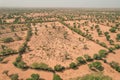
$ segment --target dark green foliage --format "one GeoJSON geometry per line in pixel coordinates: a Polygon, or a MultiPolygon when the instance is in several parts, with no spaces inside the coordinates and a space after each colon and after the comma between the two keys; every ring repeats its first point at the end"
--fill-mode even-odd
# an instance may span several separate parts
{"type": "Polygon", "coordinates": [[[14,41],[12,37],[7,37],[9,38],[4,38],[3,41],[5,43],[9,43],[14,41]]]}
{"type": "Polygon", "coordinates": [[[101,63],[99,62],[91,62],[93,63],[89,64],[88,65],[91,70],[94,69],[96,69],[100,71],[101,71],[105,68],[103,68],[101,63]]]}
{"type": "Polygon", "coordinates": [[[69,64],[70,68],[74,69],[78,66],[73,62],[72,62],[69,64]]]}
{"type": "Polygon", "coordinates": [[[39,74],[33,74],[32,73],[31,78],[27,78],[26,80],[40,80],[40,78],[39,74]]]}
{"type": "Polygon", "coordinates": [[[114,33],[114,31],[115,33],[117,28],[115,27],[111,27],[113,28],[109,29],[109,31],[114,33]]]}
{"type": "Polygon", "coordinates": [[[77,59],[75,60],[77,60],[79,64],[85,64],[87,62],[82,58],[84,57],[77,57],[77,59]]]}
{"type": "Polygon", "coordinates": [[[12,74],[10,77],[11,80],[18,80],[18,76],[19,78],[18,74],[12,74]]]}
{"type": "Polygon", "coordinates": [[[117,35],[116,40],[119,41],[120,41],[120,33],[118,34],[117,35]]]}
{"type": "Polygon", "coordinates": [[[90,56],[86,54],[85,56],[84,54],[84,58],[87,60],[85,61],[90,61],[94,60],[90,57],[92,56],[90,56]]]}
{"type": "Polygon", "coordinates": [[[100,49],[99,54],[101,58],[105,58],[107,54],[107,51],[105,50],[101,50],[100,49]]]}
{"type": "Polygon", "coordinates": [[[20,56],[17,57],[15,62],[13,62],[13,65],[17,67],[17,68],[26,69],[27,68],[26,63],[22,61],[22,57],[20,56]]]}
{"type": "Polygon", "coordinates": [[[63,66],[62,67],[59,63],[59,65],[54,66],[54,70],[57,71],[62,71],[66,68],[63,66]]]}
{"type": "Polygon", "coordinates": [[[62,79],[59,75],[55,74],[53,76],[53,80],[62,80],[62,79]]]}

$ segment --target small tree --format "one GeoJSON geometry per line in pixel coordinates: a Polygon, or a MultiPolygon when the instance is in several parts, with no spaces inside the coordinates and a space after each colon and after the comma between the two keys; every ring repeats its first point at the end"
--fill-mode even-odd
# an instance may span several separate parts
{"type": "Polygon", "coordinates": [[[70,68],[74,69],[78,66],[73,62],[72,62],[69,64],[70,68]]]}
{"type": "Polygon", "coordinates": [[[92,56],[90,56],[86,54],[85,56],[84,54],[84,56],[86,60],[86,61],[90,61],[94,60],[90,57],[92,56]]]}
{"type": "Polygon", "coordinates": [[[62,80],[62,79],[59,75],[55,74],[53,76],[53,80],[62,80]]]}
{"type": "Polygon", "coordinates": [[[31,78],[27,78],[26,80],[40,80],[40,78],[39,74],[33,74],[32,73],[31,78]]]}
{"type": "Polygon", "coordinates": [[[77,60],[79,64],[85,64],[86,63],[84,59],[82,58],[84,57],[77,57],[77,59],[75,60],[77,60]]]}
{"type": "Polygon", "coordinates": [[[59,65],[54,66],[54,70],[57,71],[62,71],[66,68],[63,66],[62,67],[59,63],[59,65]]]}
{"type": "Polygon", "coordinates": [[[18,76],[19,78],[18,74],[13,74],[10,76],[11,80],[18,80],[18,76]]]}

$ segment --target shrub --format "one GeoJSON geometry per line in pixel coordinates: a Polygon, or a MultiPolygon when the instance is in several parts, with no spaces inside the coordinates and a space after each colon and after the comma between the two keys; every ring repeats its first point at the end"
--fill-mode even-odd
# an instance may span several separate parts
{"type": "Polygon", "coordinates": [[[14,41],[12,37],[7,37],[9,38],[4,38],[3,41],[5,43],[13,42],[14,41]]]}
{"type": "Polygon", "coordinates": [[[109,31],[114,33],[115,31],[116,33],[116,27],[111,27],[113,28],[109,29],[109,31]]]}
{"type": "Polygon", "coordinates": [[[31,78],[27,78],[26,80],[40,80],[40,78],[39,74],[33,74],[32,73],[31,78]]]}
{"type": "Polygon", "coordinates": [[[62,80],[62,79],[59,75],[55,74],[53,76],[53,80],[62,80]]]}
{"type": "Polygon", "coordinates": [[[57,71],[62,71],[66,68],[63,66],[62,67],[59,63],[59,65],[54,66],[54,70],[57,71]]]}
{"type": "Polygon", "coordinates": [[[77,57],[77,59],[75,60],[77,60],[79,64],[85,64],[86,63],[84,59],[82,58],[84,57],[77,57]]]}
{"type": "Polygon", "coordinates": [[[11,80],[18,80],[18,76],[19,78],[18,74],[13,74],[10,76],[11,80]]]}
{"type": "Polygon", "coordinates": [[[117,35],[116,40],[119,41],[120,41],[120,33],[118,34],[117,35]]]}
{"type": "Polygon", "coordinates": [[[102,49],[102,50],[99,51],[99,54],[101,58],[105,58],[107,54],[107,51],[102,49]]]}
{"type": "Polygon", "coordinates": [[[90,61],[94,60],[90,57],[92,56],[90,56],[86,54],[85,56],[84,54],[84,56],[86,60],[86,61],[90,61]]]}
{"type": "Polygon", "coordinates": [[[117,49],[120,49],[120,44],[116,44],[113,46],[117,49]]]}
{"type": "Polygon", "coordinates": [[[104,70],[103,69],[102,64],[99,62],[93,62],[90,64],[88,64],[89,68],[92,69],[96,69],[100,71],[104,70]]]}
{"type": "Polygon", "coordinates": [[[69,64],[70,68],[74,69],[78,66],[73,62],[72,62],[69,64]]]}
{"type": "Polygon", "coordinates": [[[99,54],[95,54],[94,53],[93,58],[97,60],[101,60],[102,59],[100,55],[99,54]]]}

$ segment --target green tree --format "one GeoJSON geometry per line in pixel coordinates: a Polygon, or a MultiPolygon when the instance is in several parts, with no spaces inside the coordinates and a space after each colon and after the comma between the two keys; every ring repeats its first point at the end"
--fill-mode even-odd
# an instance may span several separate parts
{"type": "Polygon", "coordinates": [[[66,68],[63,66],[62,67],[59,63],[59,65],[54,66],[54,70],[57,71],[62,71],[66,68]]]}
{"type": "Polygon", "coordinates": [[[70,68],[74,69],[78,66],[73,62],[72,62],[69,64],[70,68]]]}
{"type": "Polygon", "coordinates": [[[82,58],[84,57],[77,57],[77,59],[75,60],[77,60],[79,64],[85,64],[87,62],[82,58]]]}
{"type": "Polygon", "coordinates": [[[62,79],[59,75],[55,74],[53,76],[53,80],[62,80],[62,79]]]}
{"type": "Polygon", "coordinates": [[[18,74],[13,74],[10,76],[11,80],[18,80],[18,76],[19,78],[18,74]]]}

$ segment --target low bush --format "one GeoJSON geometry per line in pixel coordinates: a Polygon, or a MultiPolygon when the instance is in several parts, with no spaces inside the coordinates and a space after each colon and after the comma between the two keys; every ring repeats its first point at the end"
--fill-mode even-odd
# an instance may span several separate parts
{"type": "Polygon", "coordinates": [[[63,66],[62,67],[59,63],[59,65],[54,66],[54,70],[57,71],[62,71],[66,68],[63,66]]]}

